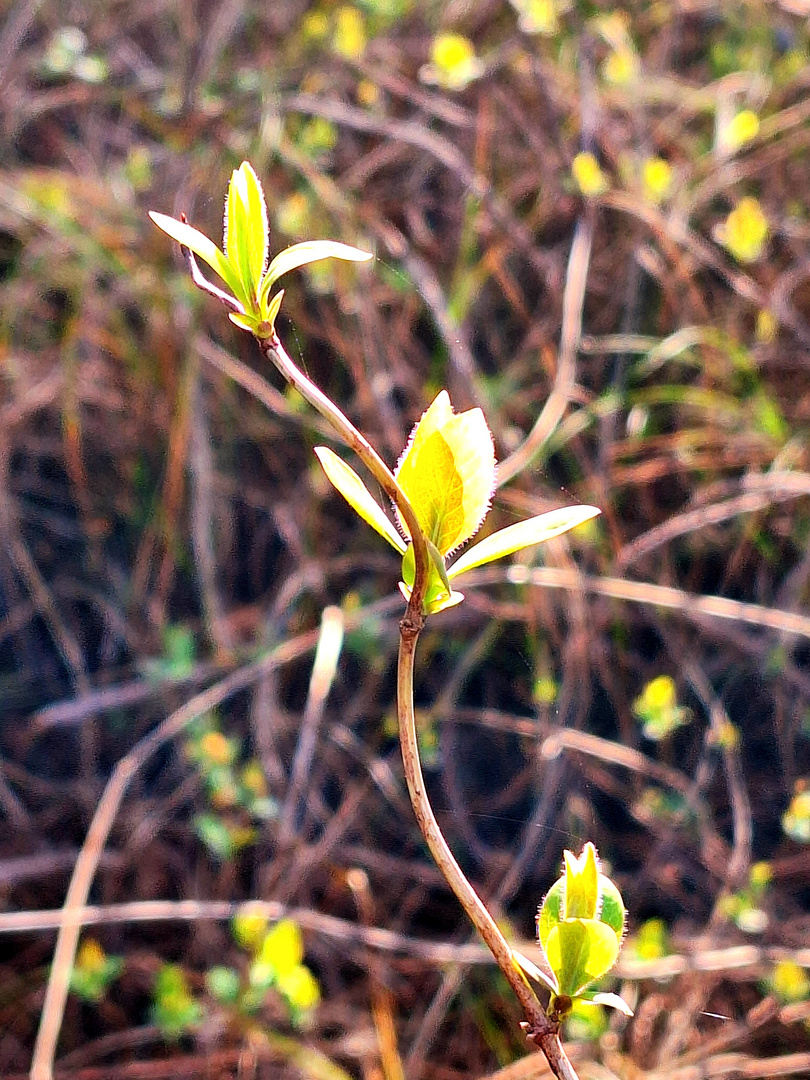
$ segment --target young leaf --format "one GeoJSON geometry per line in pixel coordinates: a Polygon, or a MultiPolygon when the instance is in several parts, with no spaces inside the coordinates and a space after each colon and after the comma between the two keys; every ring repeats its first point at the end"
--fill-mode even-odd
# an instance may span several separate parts
{"type": "Polygon", "coordinates": [[[478,529],[488,509],[494,483],[495,461],[491,435],[480,408],[454,415],[447,391],[442,391],[435,399],[413,430],[408,444],[395,472],[399,483],[410,499],[425,533],[444,556],[470,538],[478,529]]]}
{"type": "Polygon", "coordinates": [[[189,249],[209,266],[227,285],[237,300],[245,307],[247,299],[239,275],[222,253],[209,238],[188,224],[159,213],[150,211],[149,216],[158,227],[178,243],[189,249]]]}
{"type": "Polygon", "coordinates": [[[625,1001],[618,995],[614,993],[607,993],[599,992],[597,993],[587,993],[583,995],[581,999],[593,1004],[614,1008],[629,1017],[633,1017],[633,1011],[625,1001]]]}
{"type": "Polygon", "coordinates": [[[332,484],[361,518],[365,521],[403,555],[406,549],[406,544],[368,490],[359,476],[337,455],[327,447],[315,447],[315,453],[324,471],[332,484]]]}
{"type": "Polygon", "coordinates": [[[260,308],[275,283],[282,275],[312,262],[331,257],[347,261],[360,262],[372,259],[373,255],[345,244],[333,241],[307,241],[290,246],[279,253],[271,262],[262,281],[259,299],[260,308]]]}
{"type": "Polygon", "coordinates": [[[265,338],[271,336],[274,332],[276,318],[282,302],[285,290],[282,289],[268,300],[264,293],[259,310],[259,323],[255,331],[258,338],[265,338]]]}
{"type": "Polygon", "coordinates": [[[241,168],[246,178],[247,200],[247,219],[249,227],[248,241],[251,281],[255,283],[254,295],[258,295],[258,288],[267,265],[269,246],[269,230],[266,203],[261,185],[253,169],[247,162],[243,162],[241,168]]]}
{"type": "Polygon", "coordinates": [[[448,568],[448,576],[451,580],[463,573],[529,546],[547,541],[598,515],[601,511],[594,506],[581,505],[556,510],[517,523],[491,535],[472,547],[448,568]]]}
{"type": "Polygon", "coordinates": [[[232,173],[226,200],[224,235],[224,249],[229,262],[239,274],[246,296],[250,298],[249,312],[253,313],[256,309],[259,290],[266,263],[269,239],[269,234],[265,201],[259,180],[248,162],[243,162],[239,169],[232,173]]]}
{"type": "Polygon", "coordinates": [[[599,898],[599,874],[595,846],[591,843],[586,843],[580,856],[576,857],[568,850],[564,851],[565,883],[565,902],[564,917],[591,920],[598,916],[599,898]]]}
{"type": "Polygon", "coordinates": [[[512,953],[513,959],[517,966],[525,972],[529,977],[542,984],[554,993],[558,993],[559,989],[555,981],[522,953],[512,948],[512,953]]]}
{"type": "Polygon", "coordinates": [[[224,239],[223,244],[226,257],[241,281],[244,295],[249,299],[246,305],[248,313],[252,315],[255,304],[258,280],[254,283],[251,278],[249,252],[249,241],[250,227],[247,218],[247,195],[245,173],[240,169],[233,171],[229,184],[225,205],[223,235],[224,239]]]}
{"type": "Polygon", "coordinates": [[[567,919],[553,927],[547,941],[546,954],[549,965],[557,978],[560,994],[575,997],[592,982],[608,972],[617,959],[620,947],[619,939],[610,927],[595,920],[567,919]]]}

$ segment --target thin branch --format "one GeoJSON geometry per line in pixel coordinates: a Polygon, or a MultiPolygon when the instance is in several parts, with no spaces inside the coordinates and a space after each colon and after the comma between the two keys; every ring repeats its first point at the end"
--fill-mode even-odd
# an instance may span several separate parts
{"type": "Polygon", "coordinates": [[[416,514],[393,474],[368,441],[342,412],[294,363],[275,333],[269,339],[255,338],[263,353],[274,365],[284,377],[333,427],[350,448],[355,452],[399,510],[408,528],[414,549],[415,563],[415,580],[409,609],[420,630],[424,622],[422,609],[427,583],[429,560],[426,542],[416,514]]]}
{"type": "Polygon", "coordinates": [[[420,630],[414,628],[413,597],[401,624],[397,682],[398,722],[405,777],[415,815],[433,858],[470,919],[488,947],[519,1001],[527,1019],[524,1025],[528,1038],[542,1050],[558,1080],[578,1080],[559,1040],[559,1027],[546,1014],[522,971],[515,961],[511,949],[493,918],[458,865],[437,822],[428,798],[420,762],[413,701],[413,681],[415,652],[420,630]]]}

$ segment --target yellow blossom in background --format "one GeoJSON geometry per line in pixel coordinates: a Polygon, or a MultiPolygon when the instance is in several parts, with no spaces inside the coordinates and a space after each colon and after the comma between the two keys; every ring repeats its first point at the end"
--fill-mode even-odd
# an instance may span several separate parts
{"type": "Polygon", "coordinates": [[[261,944],[268,930],[269,921],[258,905],[248,902],[240,906],[232,921],[232,932],[237,943],[244,948],[255,951],[261,944]]]}
{"type": "Polygon", "coordinates": [[[769,233],[768,222],[757,199],[749,196],[741,199],[729,214],[725,222],[716,227],[714,236],[739,262],[747,263],[755,261],[762,255],[769,233]]]}
{"type": "Polygon", "coordinates": [[[308,231],[309,227],[311,209],[309,196],[302,192],[295,192],[283,199],[278,206],[274,215],[277,228],[285,235],[295,237],[304,235],[308,231]]]}
{"type": "Polygon", "coordinates": [[[773,313],[764,308],[758,313],[755,330],[756,340],[763,344],[770,344],[775,341],[778,333],[778,322],[773,313]]]}
{"type": "Polygon", "coordinates": [[[292,1007],[301,1012],[306,1012],[315,1007],[320,1001],[320,989],[317,981],[311,971],[301,963],[291,969],[278,975],[278,985],[279,989],[292,1007]]]}
{"type": "Polygon", "coordinates": [[[89,937],[83,940],[78,950],[70,981],[70,990],[82,1000],[95,1003],[102,999],[111,983],[120,976],[124,965],[122,958],[108,956],[98,941],[89,937]]]}
{"type": "Polygon", "coordinates": [[[379,88],[375,83],[368,79],[363,79],[358,82],[356,89],[356,96],[358,103],[366,107],[369,107],[377,104],[380,98],[380,92],[379,88]]]}
{"type": "Polygon", "coordinates": [[[757,136],[760,124],[757,114],[750,109],[746,109],[736,114],[722,132],[721,145],[726,151],[733,152],[757,136]]]}
{"type": "Polygon", "coordinates": [[[678,705],[676,684],[670,676],[664,675],[655,678],[645,685],[642,692],[632,703],[632,712],[643,724],[643,733],[645,737],[656,741],[666,737],[679,727],[689,722],[691,716],[690,709],[678,705]]]}
{"type": "Polygon", "coordinates": [[[359,59],[363,55],[367,42],[367,36],[365,22],[362,13],[352,6],[343,6],[337,10],[335,18],[335,29],[333,37],[333,48],[337,54],[347,59],[359,59]]]}
{"type": "Polygon", "coordinates": [[[673,170],[669,163],[659,157],[651,157],[644,162],[642,173],[642,179],[645,196],[651,201],[658,203],[665,199],[671,188],[673,177],[673,170]]]}
{"type": "Polygon", "coordinates": [[[467,37],[454,33],[440,33],[434,39],[431,50],[431,61],[420,69],[420,77],[423,81],[436,84],[448,90],[461,90],[481,74],[483,66],[476,56],[473,44],[467,37]]]}
{"type": "Polygon", "coordinates": [[[534,34],[553,35],[559,30],[558,8],[554,0],[510,0],[518,16],[518,24],[521,31],[528,34],[534,34]]]}
{"type": "Polygon", "coordinates": [[[804,969],[796,963],[787,959],[778,961],[775,965],[769,981],[771,989],[780,1002],[791,1003],[803,1001],[810,997],[810,980],[804,969]]]}
{"type": "Polygon", "coordinates": [[[577,154],[572,163],[571,171],[574,179],[581,193],[587,197],[593,197],[603,193],[608,189],[609,183],[596,158],[591,152],[584,151],[577,154]]]}
{"type": "Polygon", "coordinates": [[[806,781],[799,781],[792,799],[782,818],[782,827],[785,833],[794,840],[801,843],[810,843],[810,792],[805,785],[806,781]]]}
{"type": "Polygon", "coordinates": [[[329,22],[327,17],[323,12],[315,11],[306,15],[302,21],[301,26],[301,34],[304,39],[309,41],[316,42],[322,41],[327,37],[329,30],[329,22]]]}
{"type": "Polygon", "coordinates": [[[212,765],[221,765],[228,764],[235,758],[235,745],[220,732],[212,730],[201,737],[199,747],[201,753],[212,765]]]}
{"type": "Polygon", "coordinates": [[[624,44],[609,53],[602,65],[601,70],[602,75],[606,82],[616,86],[624,86],[635,82],[640,74],[640,62],[637,52],[630,46],[624,44]]]}
{"type": "Polygon", "coordinates": [[[88,973],[97,973],[103,969],[107,960],[107,955],[98,941],[93,938],[85,938],[79,948],[76,959],[76,967],[88,973]]]}

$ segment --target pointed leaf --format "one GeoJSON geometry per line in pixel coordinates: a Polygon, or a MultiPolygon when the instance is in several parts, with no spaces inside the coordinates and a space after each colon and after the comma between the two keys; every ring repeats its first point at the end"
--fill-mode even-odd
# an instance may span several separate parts
{"type": "Polygon", "coordinates": [[[254,283],[254,295],[258,294],[259,288],[267,263],[269,247],[269,230],[266,204],[261,184],[255,172],[248,162],[243,162],[241,168],[245,172],[247,192],[247,213],[249,228],[249,253],[251,278],[254,283]]]}
{"type": "Polygon", "coordinates": [[[250,166],[244,166],[232,172],[225,204],[224,246],[228,261],[238,274],[248,301],[245,305],[248,313],[252,314],[257,307],[257,296],[260,284],[260,273],[253,279],[252,250],[256,245],[252,242],[251,235],[254,226],[249,217],[250,207],[249,174],[250,166]]]}
{"type": "Polygon", "coordinates": [[[275,282],[284,274],[315,261],[331,257],[346,261],[361,262],[374,258],[372,254],[338,242],[321,240],[323,241],[307,241],[293,245],[279,253],[270,263],[262,283],[260,299],[268,293],[275,282]]]}
{"type": "Polygon", "coordinates": [[[150,211],[149,216],[160,229],[181,245],[189,249],[209,266],[227,285],[236,299],[245,305],[245,297],[240,278],[223,254],[209,238],[188,224],[159,213],[150,211]]]}
{"type": "Polygon", "coordinates": [[[513,959],[518,967],[522,969],[529,977],[543,984],[554,993],[558,993],[558,987],[555,981],[522,953],[512,948],[512,953],[513,959]]]}
{"type": "Polygon", "coordinates": [[[463,573],[529,546],[544,542],[564,533],[601,513],[599,508],[583,505],[555,510],[508,527],[491,535],[473,546],[448,568],[448,576],[451,580],[463,573]]]}
{"type": "Polygon", "coordinates": [[[575,997],[592,982],[608,972],[618,957],[620,945],[619,939],[610,927],[595,920],[567,919],[552,927],[548,939],[546,949],[547,960],[558,981],[561,994],[575,997]]]}
{"type": "Polygon", "coordinates": [[[599,902],[599,874],[595,846],[589,842],[584,845],[581,855],[577,858],[568,850],[564,850],[565,878],[565,892],[564,917],[591,920],[597,918],[599,902]]]}
{"type": "Polygon", "coordinates": [[[229,318],[238,327],[250,333],[255,334],[258,327],[258,320],[256,316],[247,315],[243,315],[236,313],[230,313],[229,318]]]}
{"type": "Polygon", "coordinates": [[[406,544],[357,474],[336,454],[327,447],[315,447],[315,453],[330,482],[356,512],[363,519],[401,553],[405,552],[406,544]]]}
{"type": "Polygon", "coordinates": [[[260,336],[271,336],[274,331],[275,323],[283,298],[285,290],[281,289],[268,301],[265,294],[260,305],[259,314],[260,321],[263,325],[263,329],[269,326],[269,333],[260,336]]]}
{"type": "Polygon", "coordinates": [[[424,535],[431,540],[443,555],[455,545],[463,524],[463,482],[456,469],[453,453],[441,431],[437,430],[422,441],[417,451],[412,448],[395,474],[402,489],[413,507],[424,535]]]}
{"type": "Polygon", "coordinates": [[[618,995],[614,993],[608,993],[599,992],[582,995],[580,999],[596,1005],[600,1005],[616,1009],[629,1017],[633,1017],[633,1011],[625,1001],[618,995]]]}
{"type": "Polygon", "coordinates": [[[494,484],[495,460],[491,434],[480,408],[454,415],[447,391],[441,391],[412,431],[409,441],[394,473],[413,505],[424,531],[445,556],[477,532],[488,509],[494,484]]]}
{"type": "Polygon", "coordinates": [[[479,529],[489,509],[495,485],[495,455],[492,436],[482,410],[477,408],[453,417],[442,432],[454,455],[455,468],[462,481],[463,489],[463,518],[461,528],[451,550],[468,541],[479,529]]]}

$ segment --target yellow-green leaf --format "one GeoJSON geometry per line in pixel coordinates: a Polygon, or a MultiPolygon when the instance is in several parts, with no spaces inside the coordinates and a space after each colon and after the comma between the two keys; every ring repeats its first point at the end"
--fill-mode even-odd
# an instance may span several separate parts
{"type": "Polygon", "coordinates": [[[355,471],[331,450],[323,446],[315,448],[315,453],[330,482],[356,512],[365,521],[401,553],[405,552],[406,544],[355,471]]]}
{"type": "Polygon", "coordinates": [[[271,337],[274,332],[276,318],[282,302],[285,290],[281,290],[268,300],[267,294],[262,289],[259,311],[259,325],[256,336],[263,338],[271,337]]]}
{"type": "Polygon", "coordinates": [[[246,298],[240,277],[222,253],[208,237],[188,224],[159,213],[150,211],[149,216],[156,225],[179,244],[189,249],[209,266],[227,285],[236,299],[246,307],[246,298]]]}
{"type": "Polygon", "coordinates": [[[248,162],[243,162],[241,166],[232,173],[226,201],[224,232],[224,249],[229,262],[239,274],[248,302],[246,306],[250,314],[256,309],[259,290],[267,256],[268,244],[268,227],[266,207],[261,186],[254,171],[248,162]]]}
{"type": "Polygon", "coordinates": [[[447,391],[441,391],[415,427],[396,471],[397,479],[413,507],[425,534],[444,556],[466,541],[477,531],[488,509],[494,483],[495,461],[491,434],[480,408],[454,415],[447,391]]]}
{"type": "Polygon", "coordinates": [[[586,1000],[595,1005],[600,1005],[616,1009],[629,1017],[633,1017],[633,1011],[630,1007],[619,995],[612,993],[599,992],[586,995],[586,1000]]]}
{"type": "Polygon", "coordinates": [[[574,997],[592,982],[609,971],[618,957],[620,946],[619,938],[609,926],[595,920],[567,919],[552,927],[545,950],[548,962],[557,979],[561,994],[574,997]]]}
{"type": "Polygon", "coordinates": [[[541,543],[564,533],[601,513],[598,508],[586,505],[557,509],[515,524],[493,534],[476,544],[448,568],[448,576],[451,580],[468,571],[532,545],[541,543]]]}
{"type": "Polygon", "coordinates": [[[577,857],[567,850],[564,851],[565,876],[565,894],[564,917],[591,920],[597,916],[599,897],[599,874],[595,846],[589,842],[584,845],[581,855],[577,857]]]}
{"type": "Polygon", "coordinates": [[[280,252],[271,262],[263,279],[259,299],[260,306],[276,281],[284,274],[305,265],[326,258],[337,258],[344,261],[359,262],[367,261],[373,258],[372,254],[339,242],[321,240],[323,241],[307,241],[293,245],[280,252]]]}

